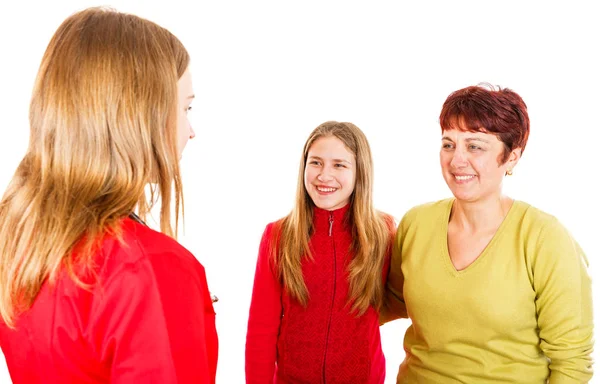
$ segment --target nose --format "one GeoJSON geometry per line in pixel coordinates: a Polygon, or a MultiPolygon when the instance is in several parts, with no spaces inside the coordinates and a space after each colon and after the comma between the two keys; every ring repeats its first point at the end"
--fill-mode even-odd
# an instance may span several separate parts
{"type": "Polygon", "coordinates": [[[326,182],[332,180],[333,178],[331,171],[329,167],[326,166],[322,168],[321,171],[317,177],[318,180],[322,182],[326,182]]]}
{"type": "Polygon", "coordinates": [[[195,132],[191,126],[190,124],[190,134],[189,138],[191,139],[195,138],[196,134],[195,136],[195,132]]]}
{"type": "Polygon", "coordinates": [[[455,168],[459,168],[467,166],[468,163],[466,153],[463,151],[459,149],[455,149],[451,160],[450,165],[455,168]]]}

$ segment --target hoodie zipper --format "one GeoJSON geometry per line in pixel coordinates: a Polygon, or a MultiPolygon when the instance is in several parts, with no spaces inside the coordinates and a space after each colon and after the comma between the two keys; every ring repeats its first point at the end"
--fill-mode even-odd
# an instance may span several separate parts
{"type": "Polygon", "coordinates": [[[334,220],[333,216],[333,212],[330,211],[329,218],[329,236],[331,239],[333,250],[333,289],[329,320],[327,326],[326,339],[325,350],[323,362],[323,384],[327,383],[326,382],[326,371],[327,353],[329,341],[329,336],[334,305],[335,300],[336,286],[336,278],[337,272],[335,243],[332,234],[332,228],[334,220]]]}

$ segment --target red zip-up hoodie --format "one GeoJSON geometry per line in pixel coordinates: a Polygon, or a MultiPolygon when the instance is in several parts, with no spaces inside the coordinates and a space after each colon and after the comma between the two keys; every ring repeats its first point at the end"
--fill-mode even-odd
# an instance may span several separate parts
{"type": "Polygon", "coordinates": [[[194,256],[174,240],[128,218],[122,222],[124,245],[113,237],[106,237],[96,257],[98,269],[97,283],[91,291],[80,288],[64,272],[53,286],[45,282],[32,307],[18,318],[15,331],[10,329],[0,320],[0,342],[12,380],[16,384],[24,383],[65,384],[69,383],[110,384],[155,383],[214,383],[217,363],[217,336],[215,326],[215,315],[209,293],[204,269],[194,256]]]}
{"type": "MultiPolygon", "coordinates": [[[[286,293],[275,269],[269,254],[270,245],[274,240],[274,226],[280,223],[271,223],[266,227],[260,245],[248,322],[246,345],[246,382],[250,384],[344,383],[365,384],[382,384],[385,377],[385,360],[381,347],[378,316],[377,311],[371,307],[360,317],[350,311],[349,294],[348,266],[353,257],[350,250],[352,240],[350,227],[346,219],[349,205],[331,212],[314,207],[313,231],[309,244],[314,259],[303,258],[302,269],[309,296],[308,306],[304,307],[286,293]]],[[[382,271],[382,278],[388,274],[382,271]]]]}

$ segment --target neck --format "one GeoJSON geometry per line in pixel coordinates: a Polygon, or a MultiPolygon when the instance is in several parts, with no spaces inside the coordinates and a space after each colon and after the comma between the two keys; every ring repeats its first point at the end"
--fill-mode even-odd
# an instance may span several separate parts
{"type": "Polygon", "coordinates": [[[460,230],[474,233],[483,232],[491,230],[496,230],[501,224],[508,212],[512,204],[513,200],[506,196],[498,195],[481,201],[469,202],[455,199],[450,217],[450,223],[460,230]]]}

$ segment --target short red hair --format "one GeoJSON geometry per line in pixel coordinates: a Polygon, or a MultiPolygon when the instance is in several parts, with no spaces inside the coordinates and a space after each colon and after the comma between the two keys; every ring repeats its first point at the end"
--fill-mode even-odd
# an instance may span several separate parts
{"type": "Polygon", "coordinates": [[[496,88],[489,84],[482,84],[477,86],[471,86],[455,91],[449,95],[443,105],[439,119],[442,131],[453,129],[457,129],[495,134],[505,147],[504,155],[501,163],[506,162],[511,151],[519,147],[523,152],[529,136],[530,124],[526,105],[521,97],[515,92],[507,88],[496,88]],[[463,127],[458,127],[460,122],[464,123],[463,127]]]}

